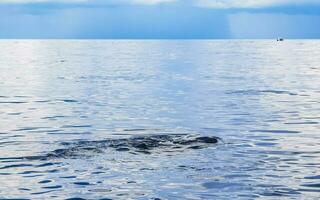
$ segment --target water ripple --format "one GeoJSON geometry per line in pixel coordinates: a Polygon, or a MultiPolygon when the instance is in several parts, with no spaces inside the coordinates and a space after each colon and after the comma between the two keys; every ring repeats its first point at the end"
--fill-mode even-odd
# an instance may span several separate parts
{"type": "Polygon", "coordinates": [[[320,110],[319,69],[320,41],[287,41],[277,46],[272,40],[246,41],[127,41],[100,40],[94,41],[52,41],[38,40],[11,41],[2,40],[0,44],[0,82],[1,86],[0,103],[0,198],[42,199],[140,199],[277,199],[319,199],[320,135],[320,110]]]}

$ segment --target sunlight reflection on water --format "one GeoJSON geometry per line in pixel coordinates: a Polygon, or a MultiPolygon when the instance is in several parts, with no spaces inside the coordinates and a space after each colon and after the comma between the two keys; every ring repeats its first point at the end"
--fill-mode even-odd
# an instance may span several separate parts
{"type": "Polygon", "coordinates": [[[274,199],[280,197],[284,199],[318,199],[320,192],[320,137],[319,133],[320,127],[320,41],[286,41],[282,43],[271,41],[134,41],[102,41],[32,40],[8,41],[2,40],[0,44],[2,52],[0,56],[0,198],[73,198],[150,199],[154,198],[169,199],[274,199]],[[119,151],[107,148],[78,157],[64,157],[44,160],[40,159],[16,159],[26,157],[39,156],[61,149],[66,142],[77,144],[82,142],[124,138],[148,134],[194,134],[220,137],[221,141],[216,145],[206,148],[177,151],[155,150],[150,154],[119,151]]]}

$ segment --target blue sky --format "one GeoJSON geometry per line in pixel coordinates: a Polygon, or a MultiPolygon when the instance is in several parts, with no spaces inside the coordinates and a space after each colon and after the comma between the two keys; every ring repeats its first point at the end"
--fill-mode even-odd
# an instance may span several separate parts
{"type": "Polygon", "coordinates": [[[134,39],[139,38],[158,39],[205,39],[238,38],[242,39],[261,38],[275,38],[279,36],[287,38],[320,38],[320,0],[0,0],[0,38],[115,38],[134,39]]]}

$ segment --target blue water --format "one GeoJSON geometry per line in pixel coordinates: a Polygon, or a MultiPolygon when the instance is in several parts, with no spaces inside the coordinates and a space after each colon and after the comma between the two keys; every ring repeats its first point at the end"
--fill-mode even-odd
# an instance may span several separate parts
{"type": "Polygon", "coordinates": [[[246,41],[195,41],[173,40],[169,41],[99,40],[80,41],[76,40],[1,40],[0,48],[0,198],[47,199],[65,199],[72,198],[95,199],[278,199],[319,199],[320,192],[320,41],[304,40],[277,42],[272,40],[246,41]],[[166,135],[172,137],[182,134],[182,138],[204,136],[220,138],[216,144],[205,144],[198,143],[194,146],[177,146],[173,140],[165,138],[149,149],[136,148],[136,136],[149,138],[155,135],[166,135]],[[125,142],[121,149],[113,148],[110,144],[117,144],[125,142]]]}

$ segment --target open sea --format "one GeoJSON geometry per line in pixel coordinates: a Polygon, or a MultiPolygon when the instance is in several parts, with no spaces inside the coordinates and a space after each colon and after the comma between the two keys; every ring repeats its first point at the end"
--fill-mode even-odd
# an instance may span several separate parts
{"type": "Polygon", "coordinates": [[[320,40],[288,40],[281,42],[270,40],[0,40],[0,199],[136,199],[140,200],[191,199],[244,199],[302,199],[315,200],[320,198],[320,40]]]}

